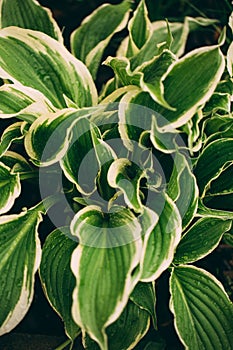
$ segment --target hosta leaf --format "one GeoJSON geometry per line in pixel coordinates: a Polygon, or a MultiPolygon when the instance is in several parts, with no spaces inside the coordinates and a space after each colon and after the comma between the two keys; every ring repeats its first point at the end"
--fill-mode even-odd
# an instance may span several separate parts
{"type": "MultiPolygon", "coordinates": [[[[140,308],[135,304],[133,302],[129,301],[124,310],[118,319],[111,325],[106,329],[106,331],[108,338],[108,350],[124,350],[133,349],[134,347],[146,333],[149,327],[150,323],[150,317],[147,311],[140,308]]],[[[84,339],[84,345],[85,349],[92,350],[99,350],[99,346],[91,338],[86,335],[84,339]]]]}
{"type": "Polygon", "coordinates": [[[152,60],[157,56],[165,49],[170,49],[171,42],[172,36],[171,38],[170,26],[169,24],[169,28],[166,22],[166,21],[159,21],[151,24],[152,28],[152,33],[146,42],[137,54],[130,58],[130,61],[131,69],[134,70],[138,67],[142,66],[143,64],[152,60]],[[160,30],[163,26],[164,23],[164,32],[162,36],[162,38],[156,29],[160,30]]]}
{"type": "Polygon", "coordinates": [[[37,30],[45,33],[61,42],[63,42],[62,34],[56,22],[52,17],[51,11],[43,7],[35,0],[24,0],[23,2],[19,0],[0,0],[0,27],[3,28],[11,26],[15,26],[28,29],[37,30]]]}
{"type": "Polygon", "coordinates": [[[233,307],[227,295],[219,281],[209,273],[204,270],[191,266],[180,266],[173,268],[170,281],[170,286],[171,298],[170,307],[175,317],[175,327],[180,338],[186,349],[194,350],[199,349],[232,349],[232,339],[233,329],[232,325],[233,307]]]}
{"type": "Polygon", "coordinates": [[[211,142],[203,151],[200,155],[195,166],[194,171],[200,191],[200,193],[203,197],[210,186],[212,180],[216,179],[221,173],[227,165],[233,163],[233,141],[232,137],[227,139],[222,139],[211,142]],[[205,165],[208,164],[208,167],[205,165]]]}
{"type": "Polygon", "coordinates": [[[71,264],[72,270],[76,277],[76,287],[73,296],[73,303],[72,312],[74,319],[81,328],[91,336],[99,345],[102,350],[107,350],[107,337],[105,331],[106,327],[117,320],[127,303],[129,297],[135,285],[138,280],[138,276],[132,276],[134,269],[139,263],[141,247],[141,228],[136,218],[128,209],[121,207],[112,212],[104,214],[98,206],[90,206],[83,209],[76,214],[71,224],[71,233],[79,238],[80,243],[72,255],[71,264]]]}
{"type": "Polygon", "coordinates": [[[130,297],[130,301],[131,300],[142,309],[146,310],[150,315],[152,318],[155,328],[157,323],[156,318],[155,306],[156,304],[156,297],[155,292],[154,285],[151,283],[138,282],[138,283],[134,289],[130,297]]]}
{"type": "Polygon", "coordinates": [[[148,16],[148,12],[145,4],[145,0],[141,0],[137,8],[134,12],[134,14],[132,18],[129,23],[128,27],[129,31],[129,35],[132,47],[136,46],[136,51],[135,53],[144,45],[151,33],[151,27],[150,29],[151,24],[149,19],[148,16]]]}
{"type": "Polygon", "coordinates": [[[113,69],[115,74],[122,84],[126,86],[128,85],[132,85],[139,86],[140,84],[140,80],[142,76],[141,72],[139,72],[131,71],[130,65],[130,61],[127,58],[123,57],[113,57],[109,56],[104,62],[104,64],[109,66],[113,69]]]}
{"type": "Polygon", "coordinates": [[[141,262],[141,273],[140,280],[144,282],[153,281],[159,277],[164,270],[168,268],[172,261],[176,247],[180,239],[182,229],[181,226],[181,219],[178,211],[171,199],[167,195],[164,199],[162,194],[154,197],[153,203],[149,203],[153,210],[159,214],[159,218],[158,222],[153,229],[148,232],[145,236],[144,241],[141,262]],[[161,202],[164,204],[161,210],[161,202]]]}
{"type": "Polygon", "coordinates": [[[94,192],[96,188],[96,180],[100,167],[93,143],[93,135],[95,134],[97,138],[101,138],[99,129],[85,117],[76,122],[72,130],[72,137],[70,141],[70,147],[63,158],[60,162],[62,168],[65,175],[71,182],[75,184],[79,192],[83,194],[90,194],[94,192]]]}
{"type": "Polygon", "coordinates": [[[173,109],[165,100],[163,95],[164,91],[162,81],[161,81],[163,76],[166,72],[171,64],[176,60],[174,56],[169,50],[164,50],[160,55],[156,56],[151,60],[140,67],[138,67],[136,71],[131,71],[130,62],[127,58],[122,57],[118,58],[109,57],[104,63],[112,68],[117,76],[120,80],[123,85],[133,85],[141,87],[142,91],[148,92],[155,101],[168,109],[173,109]]]}
{"type": "Polygon", "coordinates": [[[60,43],[43,33],[35,31],[19,28],[16,31],[14,27],[8,27],[0,31],[0,76],[5,79],[9,79],[14,82],[18,81],[22,84],[36,89],[44,94],[52,103],[55,107],[62,108],[67,106],[64,95],[75,103],[79,107],[91,106],[97,102],[97,92],[91,76],[85,65],[70,54],[68,50],[60,43]]]}
{"type": "Polygon", "coordinates": [[[175,256],[173,262],[177,264],[188,263],[194,262],[206,256],[217,247],[224,233],[231,228],[232,220],[225,220],[217,218],[212,217],[207,217],[200,219],[192,225],[187,232],[183,235],[179,244],[176,250],[175,256]]]}
{"type": "Polygon", "coordinates": [[[0,294],[0,298],[3,302],[1,303],[0,324],[0,333],[1,335],[9,332],[21,321],[27,312],[32,301],[34,289],[34,276],[39,266],[41,254],[41,249],[37,231],[38,226],[42,219],[40,205],[23,212],[18,215],[9,215],[0,217],[0,294]]]}
{"type": "Polygon", "coordinates": [[[177,150],[179,138],[179,134],[177,130],[171,127],[170,130],[164,130],[163,127],[159,127],[158,125],[158,121],[154,114],[152,117],[151,130],[150,139],[155,149],[159,150],[164,153],[173,153],[177,150]]]}
{"type": "Polygon", "coordinates": [[[231,29],[231,30],[233,34],[233,13],[231,13],[229,17],[229,19],[228,24],[231,29]]]}
{"type": "Polygon", "coordinates": [[[192,219],[196,213],[198,205],[198,189],[195,176],[193,174],[191,168],[190,163],[187,159],[187,155],[182,154],[177,152],[174,156],[174,164],[171,176],[168,184],[167,193],[175,203],[178,209],[182,219],[182,225],[183,229],[188,226],[192,219]]]}
{"type": "Polygon", "coordinates": [[[75,339],[80,331],[78,326],[73,320],[71,313],[72,299],[72,295],[75,285],[75,278],[71,271],[70,264],[71,255],[77,246],[77,242],[71,239],[71,235],[68,227],[63,227],[63,228],[54,230],[47,238],[43,247],[42,254],[42,258],[39,272],[42,284],[47,298],[54,309],[60,315],[64,322],[67,335],[73,340],[75,339]]]}
{"type": "Polygon", "coordinates": [[[79,123],[83,116],[86,118],[96,109],[92,108],[84,108],[79,110],[69,109],[62,110],[55,113],[49,113],[37,119],[31,126],[25,137],[25,147],[28,154],[34,161],[35,163],[39,163],[42,165],[47,165],[52,164],[61,159],[66,153],[68,149],[72,129],[75,123],[79,123]]]}
{"type": "Polygon", "coordinates": [[[27,121],[32,122],[38,117],[50,111],[51,112],[56,110],[49,101],[43,94],[36,90],[32,88],[26,87],[19,84],[6,84],[0,87],[0,118],[4,119],[9,118],[16,117],[19,119],[27,121]]]}
{"type": "Polygon", "coordinates": [[[228,245],[232,246],[233,248],[233,237],[232,233],[225,233],[223,236],[223,242],[227,244],[228,245]]]}
{"type": "Polygon", "coordinates": [[[204,110],[202,111],[206,114],[215,113],[230,113],[231,109],[231,98],[230,94],[226,93],[222,93],[218,92],[213,94],[210,99],[205,106],[204,110]]]}
{"type": "Polygon", "coordinates": [[[17,123],[12,124],[7,128],[4,131],[1,137],[0,144],[0,157],[6,152],[14,141],[16,141],[21,140],[24,136],[22,132],[23,126],[24,123],[20,122],[15,122],[17,123]]]}
{"type": "Polygon", "coordinates": [[[14,174],[19,173],[19,174],[31,172],[32,170],[31,166],[24,157],[19,154],[15,152],[9,151],[7,151],[0,159],[2,163],[3,163],[8,167],[11,169],[11,173],[14,174]]]}
{"type": "MultiPolygon", "coordinates": [[[[174,22],[169,22],[169,24],[164,21],[156,21],[151,24],[151,29],[152,33],[150,37],[147,41],[143,48],[131,59],[132,68],[135,68],[140,65],[151,60],[154,56],[158,55],[161,51],[161,49],[168,48],[174,54],[179,57],[183,55],[185,51],[186,42],[188,37],[189,32],[195,29],[200,26],[207,26],[217,22],[215,20],[198,17],[198,18],[185,17],[184,23],[174,22]]],[[[126,44],[124,42],[124,47],[126,44]]]]}
{"type": "Polygon", "coordinates": [[[232,59],[233,55],[233,44],[232,42],[228,49],[227,54],[227,68],[230,76],[232,77],[233,75],[233,57],[232,59]]]}
{"type": "Polygon", "coordinates": [[[13,174],[11,173],[11,169],[1,162],[0,163],[0,214],[6,213],[6,212],[10,210],[14,203],[16,198],[20,196],[21,188],[19,174],[13,174]]]}
{"type": "Polygon", "coordinates": [[[190,31],[194,31],[200,27],[200,26],[204,27],[209,26],[213,26],[218,23],[219,23],[219,20],[205,17],[194,17],[196,18],[191,17],[187,16],[189,17],[186,17],[189,23],[189,27],[190,31]]]}
{"type": "Polygon", "coordinates": [[[155,101],[162,106],[171,110],[173,109],[167,102],[164,97],[164,87],[162,83],[162,78],[163,76],[171,65],[176,59],[172,52],[165,49],[161,54],[139,68],[143,74],[143,78],[141,79],[140,86],[142,90],[148,92],[153,99],[155,101]]]}
{"type": "Polygon", "coordinates": [[[98,190],[102,198],[108,200],[113,197],[114,193],[115,195],[115,190],[109,186],[109,184],[107,180],[107,176],[108,172],[110,166],[117,157],[115,153],[111,147],[105,142],[101,139],[97,137],[96,132],[91,129],[91,135],[96,157],[98,164],[99,170],[96,179],[98,190]]]}
{"type": "Polygon", "coordinates": [[[125,158],[121,158],[114,161],[109,168],[107,177],[109,185],[114,188],[118,188],[123,192],[125,201],[128,206],[136,212],[141,212],[143,208],[142,209],[142,204],[140,196],[140,181],[145,175],[144,171],[136,164],[125,158]]]}
{"type": "Polygon", "coordinates": [[[233,137],[233,118],[230,116],[225,116],[227,115],[222,116],[216,115],[218,116],[212,116],[212,117],[205,120],[203,126],[204,132],[207,138],[206,143],[205,145],[209,143],[211,143],[211,141],[216,140],[220,138],[225,138],[224,135],[229,132],[229,137],[233,137]]]}
{"type": "Polygon", "coordinates": [[[75,56],[86,64],[93,76],[95,78],[104,50],[108,44],[113,34],[121,30],[126,26],[129,15],[130,5],[130,1],[126,0],[120,4],[116,5],[105,4],[96,9],[93,13],[84,20],[79,28],[74,31],[71,37],[71,46],[72,52],[75,56]]]}
{"type": "Polygon", "coordinates": [[[200,198],[198,206],[198,210],[197,215],[201,217],[213,217],[221,219],[230,220],[232,220],[233,218],[233,211],[216,209],[210,208],[205,205],[201,199],[200,198]]]}
{"type": "Polygon", "coordinates": [[[222,194],[233,193],[233,180],[232,182],[233,174],[233,165],[231,164],[230,166],[226,167],[227,168],[223,171],[221,173],[216,179],[211,182],[210,187],[207,193],[207,196],[222,195],[222,194]]]}
{"type": "Polygon", "coordinates": [[[151,127],[153,116],[156,116],[156,119],[160,120],[160,116],[153,110],[158,106],[147,92],[142,92],[138,87],[134,87],[123,96],[119,105],[119,132],[122,140],[126,148],[127,148],[131,151],[133,151],[134,144],[133,144],[132,140],[139,141],[141,133],[147,130],[151,130],[151,127]]]}
{"type": "Polygon", "coordinates": [[[202,110],[199,110],[182,128],[183,131],[187,134],[188,140],[188,147],[191,155],[193,155],[194,152],[198,152],[201,149],[202,145],[201,131],[199,125],[200,122],[203,117],[203,113],[202,110]]]}
{"type": "Polygon", "coordinates": [[[175,128],[184,124],[194,115],[198,108],[208,100],[214,91],[219,81],[224,70],[224,58],[218,47],[214,46],[212,47],[206,47],[193,50],[172,65],[170,67],[163,79],[164,89],[164,97],[169,105],[176,109],[176,111],[166,110],[159,107],[155,110],[164,116],[169,124],[172,124],[175,128]],[[185,81],[181,78],[185,76],[185,81]],[[191,80],[193,84],[189,84],[191,80]]]}

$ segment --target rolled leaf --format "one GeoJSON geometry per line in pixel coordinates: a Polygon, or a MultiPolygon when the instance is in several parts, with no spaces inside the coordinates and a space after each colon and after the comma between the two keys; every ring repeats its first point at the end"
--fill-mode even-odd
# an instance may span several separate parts
{"type": "Polygon", "coordinates": [[[81,26],[72,33],[71,40],[71,50],[75,57],[76,57],[85,63],[89,69],[94,79],[95,79],[104,50],[108,44],[113,34],[121,30],[126,26],[129,15],[130,5],[130,1],[126,0],[121,3],[122,4],[116,5],[104,4],[98,8],[82,22],[81,26]]]}
{"type": "Polygon", "coordinates": [[[227,54],[227,68],[230,76],[232,77],[233,75],[233,57],[232,59],[233,55],[233,44],[232,42],[228,49],[227,54]]]}
{"type": "Polygon", "coordinates": [[[233,166],[232,164],[228,166],[227,166],[225,170],[223,170],[219,176],[214,180],[211,182],[210,187],[207,193],[207,196],[211,196],[222,195],[230,193],[233,193],[233,180],[232,182],[233,174],[233,166]]]}
{"type": "MultiPolygon", "coordinates": [[[[133,49],[134,47],[135,45],[135,52],[132,49],[132,53],[136,53],[137,53],[140,48],[145,44],[151,33],[151,25],[150,21],[148,17],[148,13],[146,5],[144,0],[141,0],[137,8],[134,12],[133,16],[128,25],[129,35],[130,40],[129,44],[133,49]]],[[[129,51],[128,53],[128,57],[132,56],[129,51]]],[[[128,46],[128,52],[129,48],[128,46]]]]}
{"type": "Polygon", "coordinates": [[[106,327],[116,321],[122,312],[126,305],[129,297],[138,279],[138,274],[133,276],[133,271],[139,263],[141,247],[141,228],[136,218],[127,208],[120,207],[111,213],[104,214],[98,206],[90,206],[83,209],[76,214],[71,224],[71,233],[79,238],[80,243],[72,255],[71,263],[71,267],[76,279],[76,287],[73,296],[73,300],[72,315],[79,326],[93,339],[97,342],[102,350],[107,350],[107,342],[106,327]]]}
{"type": "Polygon", "coordinates": [[[141,79],[140,86],[142,90],[149,93],[153,100],[164,107],[173,111],[173,107],[168,104],[164,97],[164,87],[162,83],[162,79],[164,75],[167,71],[173,62],[175,62],[176,58],[172,52],[168,50],[164,50],[161,54],[157,56],[147,63],[141,66],[139,69],[143,74],[143,78],[141,79]]]}
{"type": "Polygon", "coordinates": [[[178,209],[182,219],[182,224],[183,230],[191,222],[197,211],[198,203],[198,189],[195,176],[193,175],[191,165],[187,158],[187,155],[177,152],[174,156],[174,164],[172,172],[167,188],[167,193],[175,203],[178,209]]]}
{"type": "Polygon", "coordinates": [[[11,174],[15,174],[19,173],[19,175],[23,174],[24,173],[32,172],[32,170],[31,166],[24,157],[19,154],[15,152],[9,151],[7,151],[0,159],[2,163],[3,163],[8,167],[11,169],[11,174]]]}
{"type": "Polygon", "coordinates": [[[0,144],[0,157],[6,152],[14,141],[22,140],[21,139],[25,136],[22,134],[23,124],[22,122],[18,122],[10,125],[9,127],[5,129],[1,137],[0,144]]]}
{"type": "Polygon", "coordinates": [[[81,331],[77,325],[73,320],[71,313],[72,301],[72,295],[75,285],[75,278],[71,271],[70,264],[71,256],[78,243],[72,239],[69,228],[62,227],[64,228],[54,230],[47,238],[43,247],[41,264],[40,267],[40,278],[47,298],[51,305],[60,316],[64,322],[66,333],[73,341],[81,331]]]}
{"type": "Polygon", "coordinates": [[[218,245],[224,233],[231,228],[232,221],[212,217],[208,217],[200,219],[191,226],[187,232],[183,235],[179,244],[176,250],[175,256],[173,262],[177,264],[191,263],[196,261],[204,257],[212,252],[218,245]]]}
{"type": "Polygon", "coordinates": [[[115,190],[110,187],[107,180],[107,176],[108,170],[110,166],[116,157],[116,155],[112,148],[105,142],[102,139],[98,138],[96,132],[95,133],[93,129],[91,129],[91,134],[94,148],[96,157],[98,164],[99,170],[96,179],[97,187],[100,194],[102,198],[108,200],[113,197],[114,193],[115,195],[115,190]]]}
{"type": "Polygon", "coordinates": [[[157,200],[155,195],[153,202],[150,205],[159,216],[158,222],[153,229],[146,234],[144,238],[141,262],[141,270],[140,281],[147,282],[153,281],[158,278],[161,274],[171,263],[173,259],[175,251],[181,236],[181,219],[178,211],[175,205],[167,195],[164,199],[162,194],[157,196],[157,200]]]}
{"type": "MultiPolygon", "coordinates": [[[[77,121],[74,126],[72,130],[72,136],[70,142],[70,146],[68,150],[63,158],[60,162],[62,168],[64,173],[68,180],[75,184],[79,192],[88,195],[94,192],[97,186],[97,180],[98,176],[101,166],[98,156],[96,154],[96,148],[94,145],[94,134],[96,139],[101,138],[99,129],[93,124],[85,117],[77,121]]],[[[111,157],[110,152],[110,147],[104,147],[105,151],[109,152],[108,156],[111,157]]]]}
{"type": "Polygon", "coordinates": [[[5,302],[1,302],[0,325],[0,334],[2,335],[11,331],[25,316],[32,302],[34,290],[34,276],[40,264],[41,252],[40,242],[38,236],[38,226],[42,219],[40,205],[23,212],[18,215],[9,215],[0,217],[0,299],[5,302]]]}
{"type": "Polygon", "coordinates": [[[2,214],[8,212],[14,204],[16,198],[20,196],[21,190],[21,186],[20,181],[19,174],[12,174],[10,168],[4,164],[5,163],[0,162],[0,214],[2,214]]]}
{"type": "Polygon", "coordinates": [[[211,182],[219,176],[227,165],[228,164],[232,163],[233,159],[233,138],[228,138],[226,139],[222,139],[211,142],[203,151],[198,158],[197,162],[195,166],[194,171],[197,179],[197,183],[200,190],[200,195],[203,197],[210,186],[211,182]],[[209,164],[207,168],[206,164],[209,164]]]}
{"type": "Polygon", "coordinates": [[[142,204],[140,196],[140,180],[145,176],[145,172],[136,164],[127,159],[121,158],[114,161],[109,168],[107,177],[109,185],[114,188],[118,188],[123,192],[125,201],[128,206],[136,212],[141,212],[143,208],[142,209],[142,204]]]}
{"type": "Polygon", "coordinates": [[[8,27],[0,30],[0,76],[5,79],[9,79],[14,82],[19,82],[24,85],[31,87],[43,93],[51,102],[55,107],[62,108],[67,106],[65,96],[79,107],[90,106],[97,103],[97,92],[91,76],[85,65],[70,54],[68,50],[60,43],[43,33],[25,29],[12,27],[8,27]]]}
{"type": "Polygon", "coordinates": [[[186,349],[194,350],[199,349],[231,349],[232,345],[232,341],[233,327],[232,323],[233,311],[233,306],[219,281],[216,278],[206,271],[193,266],[187,266],[183,265],[172,269],[170,281],[170,291],[171,295],[170,308],[175,317],[175,327],[180,339],[184,345],[186,349]]]}
{"type": "Polygon", "coordinates": [[[27,0],[23,1],[17,0],[0,0],[0,27],[3,28],[13,26],[40,31],[56,39],[62,43],[63,41],[62,34],[56,22],[53,18],[50,10],[41,6],[36,0],[27,0]]]}
{"type": "MultiPolygon", "coordinates": [[[[25,147],[28,154],[34,161],[35,163],[39,163],[42,165],[47,165],[55,163],[65,155],[69,147],[71,132],[75,123],[79,123],[83,116],[85,116],[85,121],[90,114],[96,110],[92,108],[91,108],[77,110],[73,109],[67,109],[59,111],[56,113],[48,113],[42,117],[38,118],[31,126],[25,137],[25,147]]],[[[88,126],[90,124],[87,119],[88,126]]]]}

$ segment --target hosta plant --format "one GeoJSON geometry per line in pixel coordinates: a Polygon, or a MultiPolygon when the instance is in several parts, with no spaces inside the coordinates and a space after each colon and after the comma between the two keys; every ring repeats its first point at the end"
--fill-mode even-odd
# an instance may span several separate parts
{"type": "MultiPolygon", "coordinates": [[[[213,252],[223,239],[232,245],[233,193],[233,176],[232,55],[232,44],[225,42],[224,28],[217,43],[187,52],[186,43],[189,33],[199,27],[214,25],[214,20],[186,17],[184,22],[167,22],[163,20],[151,23],[144,0],[136,7],[131,1],[126,0],[117,5],[104,4],[87,17],[72,34],[70,42],[71,52],[64,46],[61,32],[50,12],[34,0],[0,0],[0,7],[0,115],[1,121],[0,170],[0,335],[8,333],[22,320],[28,311],[33,298],[35,275],[38,271],[45,295],[52,307],[62,318],[71,349],[76,338],[82,336],[83,347],[87,349],[115,350],[124,349],[166,349],[166,339],[162,342],[159,334],[156,298],[161,275],[168,274],[169,304],[178,338],[185,349],[232,349],[233,330],[232,325],[233,307],[222,284],[209,272],[198,266],[197,262],[213,252]],[[125,28],[127,32],[114,57],[103,58],[104,52],[114,34],[125,28]],[[100,64],[110,66],[114,75],[98,92],[96,86],[100,64]],[[51,220],[55,230],[41,234],[40,227],[46,216],[51,220]],[[140,341],[149,331],[155,336],[150,343],[140,341]]],[[[232,20],[230,16],[227,34],[233,29],[232,20]]]]}

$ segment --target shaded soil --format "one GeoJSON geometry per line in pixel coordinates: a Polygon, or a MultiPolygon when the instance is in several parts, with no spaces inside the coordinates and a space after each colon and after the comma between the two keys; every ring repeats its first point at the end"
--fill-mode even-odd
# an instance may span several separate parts
{"type": "Polygon", "coordinates": [[[0,339],[0,349],[3,350],[33,350],[31,349],[40,350],[53,350],[55,349],[65,341],[64,337],[53,336],[43,335],[35,335],[15,333],[10,333],[12,334],[2,336],[0,339]]]}

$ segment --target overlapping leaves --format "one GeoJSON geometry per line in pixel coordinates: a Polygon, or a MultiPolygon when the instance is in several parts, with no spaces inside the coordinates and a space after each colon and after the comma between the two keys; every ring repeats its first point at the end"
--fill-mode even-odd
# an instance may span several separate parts
{"type": "MultiPolygon", "coordinates": [[[[132,349],[147,331],[151,320],[156,328],[154,281],[172,264],[170,282],[171,301],[170,306],[174,316],[176,330],[185,347],[192,349],[230,348],[232,306],[220,283],[208,273],[188,264],[203,258],[217,247],[223,236],[230,238],[233,212],[206,207],[214,199],[232,194],[232,125],[231,106],[232,84],[232,45],[227,49],[225,81],[220,81],[225,65],[225,58],[221,52],[220,44],[196,49],[183,56],[189,31],[200,25],[211,25],[213,20],[185,18],[184,23],[150,22],[145,2],[141,1],[128,23],[129,36],[123,42],[115,58],[110,56],[104,63],[112,67],[116,77],[108,82],[100,100],[105,98],[97,108],[97,92],[93,80],[96,76],[105,49],[113,35],[127,25],[131,4],[126,0],[117,5],[103,5],[87,18],[73,34],[71,40],[72,51],[77,58],[71,55],[63,45],[61,33],[51,15],[34,0],[27,0],[21,7],[18,0],[1,0],[0,6],[0,76],[4,80],[0,90],[0,116],[6,122],[13,118],[13,122],[2,134],[0,148],[0,215],[10,211],[21,191],[20,181],[34,176],[40,168],[58,163],[70,191],[65,190],[74,215],[70,227],[57,229],[47,236],[43,249],[40,276],[47,299],[64,321],[66,333],[72,342],[82,330],[83,344],[88,349],[132,349]],[[186,142],[195,158],[190,162],[186,142]],[[19,153],[12,152],[20,141],[19,153]],[[23,16],[27,10],[30,16],[23,16]]],[[[0,216],[0,257],[2,310],[0,320],[1,335],[7,332],[17,325],[29,308],[33,295],[34,274],[39,267],[41,252],[37,229],[41,220],[42,204],[16,215],[0,216]]]]}

